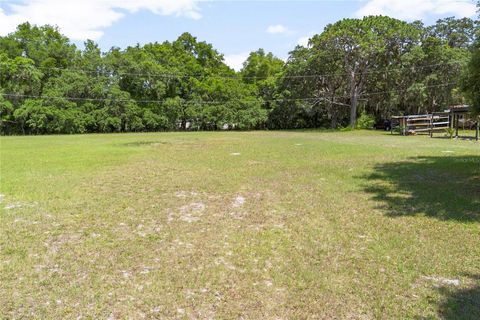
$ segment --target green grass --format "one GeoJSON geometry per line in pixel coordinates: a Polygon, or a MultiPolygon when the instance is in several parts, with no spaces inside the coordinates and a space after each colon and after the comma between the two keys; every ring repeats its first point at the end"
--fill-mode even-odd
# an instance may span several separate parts
{"type": "Polygon", "coordinates": [[[480,144],[469,141],[394,136],[380,132],[307,132],[249,132],[171,133],[21,137],[1,137],[1,146],[0,263],[0,318],[145,318],[292,319],[318,318],[331,319],[480,319],[480,144]],[[458,285],[448,283],[447,279],[460,281],[458,285]]]}

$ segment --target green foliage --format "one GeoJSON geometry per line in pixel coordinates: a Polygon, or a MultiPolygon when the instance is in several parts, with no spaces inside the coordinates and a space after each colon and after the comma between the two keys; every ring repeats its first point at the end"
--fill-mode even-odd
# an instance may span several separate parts
{"type": "Polygon", "coordinates": [[[189,33],[184,33],[174,42],[155,43],[142,46],[129,47],[124,50],[113,48],[103,55],[96,43],[87,40],[84,50],[80,51],[54,28],[49,26],[37,27],[27,23],[19,26],[16,32],[0,39],[0,81],[2,97],[0,101],[2,134],[28,134],[147,131],[189,129],[215,130],[226,127],[230,128],[249,129],[259,127],[266,121],[267,111],[262,108],[262,98],[258,98],[259,92],[264,92],[261,96],[273,96],[275,89],[271,79],[263,79],[264,75],[272,76],[281,69],[280,60],[269,54],[262,57],[263,61],[258,68],[259,86],[234,79],[236,73],[225,65],[222,55],[209,44],[199,41],[189,33]]]}
{"type": "Polygon", "coordinates": [[[407,127],[403,126],[398,126],[394,128],[393,131],[394,133],[403,134],[405,131],[406,133],[407,127]]]}
{"type": "MultiPolygon", "coordinates": [[[[462,89],[467,99],[468,103],[470,103],[473,108],[473,113],[480,116],[480,23],[476,30],[476,42],[474,46],[470,61],[463,75],[462,80],[462,89]]],[[[479,15],[480,17],[480,0],[477,4],[479,15]]]]}
{"type": "Polygon", "coordinates": [[[245,82],[249,83],[253,83],[262,82],[269,78],[274,77],[279,74],[282,70],[284,63],[281,59],[277,58],[271,53],[265,54],[264,49],[260,49],[256,51],[251,53],[245,62],[242,70],[241,74],[245,82]]]}
{"type": "Polygon", "coordinates": [[[235,72],[224,63],[223,56],[209,44],[198,40],[189,33],[183,33],[176,41],[132,46],[125,49],[113,48],[104,54],[94,41],[87,41],[81,51],[53,26],[36,26],[26,23],[19,25],[16,31],[0,39],[0,117],[2,134],[29,134],[184,130],[256,129],[265,128],[276,129],[360,126],[370,127],[369,119],[362,116],[357,123],[357,110],[362,110],[377,119],[385,119],[394,114],[411,114],[441,110],[453,104],[468,102],[480,109],[479,83],[480,45],[472,44],[478,24],[470,19],[444,18],[428,28],[420,22],[409,23],[387,17],[378,16],[359,19],[345,19],[327,26],[321,34],[312,37],[309,47],[296,46],[286,63],[260,48],[251,53],[240,72],[235,72]],[[463,70],[462,91],[456,85],[463,70]]]}
{"type": "Polygon", "coordinates": [[[310,112],[299,112],[292,110],[292,105],[280,104],[276,108],[285,108],[285,111],[275,110],[275,120],[285,121],[277,124],[276,128],[290,127],[294,123],[302,122],[312,127],[327,126],[334,128],[356,123],[357,109],[363,110],[379,119],[386,119],[395,114],[415,114],[443,110],[454,104],[463,103],[463,96],[458,94],[458,83],[462,70],[471,55],[471,35],[477,25],[470,19],[450,19],[441,20],[432,27],[424,27],[421,22],[408,23],[387,17],[367,17],[363,19],[345,19],[327,27],[323,33],[315,36],[311,39],[309,48],[298,47],[292,52],[279,81],[279,90],[286,93],[292,99],[307,97],[319,97],[310,101],[310,112]],[[310,75],[315,74],[323,76],[302,78],[305,74],[310,75]],[[288,117],[276,117],[285,113],[288,117]],[[304,118],[295,120],[291,117],[299,117],[304,118]]]}
{"type": "Polygon", "coordinates": [[[463,76],[462,81],[462,88],[469,103],[472,105],[474,113],[480,114],[480,40],[479,43],[474,50],[470,61],[463,76]]]}
{"type": "Polygon", "coordinates": [[[365,112],[362,112],[357,122],[357,128],[362,129],[372,129],[375,123],[375,118],[365,112]]]}
{"type": "Polygon", "coordinates": [[[453,17],[449,17],[447,18],[438,20],[434,26],[427,28],[427,33],[438,38],[447,45],[452,48],[461,48],[468,49],[475,40],[475,23],[472,19],[466,18],[456,19],[453,17]]]}
{"type": "Polygon", "coordinates": [[[453,128],[448,128],[444,129],[445,131],[445,135],[450,139],[452,139],[455,133],[455,129],[453,128]]]}

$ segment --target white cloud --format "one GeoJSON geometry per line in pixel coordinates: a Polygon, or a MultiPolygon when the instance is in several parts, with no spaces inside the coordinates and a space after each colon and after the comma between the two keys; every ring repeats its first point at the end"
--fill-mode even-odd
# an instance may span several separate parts
{"type": "Polygon", "coordinates": [[[448,14],[460,17],[473,17],[476,13],[476,5],[472,2],[453,0],[370,0],[361,8],[356,12],[356,16],[361,17],[371,15],[386,15],[401,19],[410,20],[422,19],[429,15],[446,15],[448,14]]]}
{"type": "Polygon", "coordinates": [[[249,52],[243,52],[243,53],[227,55],[224,56],[224,60],[226,64],[232,68],[237,71],[239,71],[243,68],[243,64],[247,59],[249,55],[249,52]]]}
{"type": "Polygon", "coordinates": [[[270,25],[266,30],[267,33],[274,34],[289,34],[292,32],[288,28],[282,25],[270,25]]]}
{"type": "Polygon", "coordinates": [[[310,38],[312,37],[309,36],[302,36],[304,37],[300,37],[297,41],[297,44],[304,47],[308,47],[308,43],[310,38]]]}
{"type": "Polygon", "coordinates": [[[5,35],[15,30],[17,25],[27,21],[33,24],[41,25],[45,24],[58,25],[63,33],[74,40],[80,40],[91,39],[96,40],[103,35],[103,29],[110,26],[125,16],[125,12],[132,13],[142,10],[147,10],[159,15],[168,15],[181,16],[193,19],[197,19],[201,18],[197,5],[198,0],[84,0],[78,1],[56,0],[24,0],[24,3],[7,4],[8,9],[8,13],[0,7],[0,35],[5,35]]]}

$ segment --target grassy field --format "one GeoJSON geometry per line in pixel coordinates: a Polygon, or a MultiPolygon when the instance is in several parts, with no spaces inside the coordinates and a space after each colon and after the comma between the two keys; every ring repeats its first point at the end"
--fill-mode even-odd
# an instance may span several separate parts
{"type": "Polygon", "coordinates": [[[0,318],[88,319],[92,318],[275,319],[480,319],[480,144],[469,141],[392,136],[382,132],[248,132],[170,133],[23,137],[1,137],[0,269],[0,318]]]}

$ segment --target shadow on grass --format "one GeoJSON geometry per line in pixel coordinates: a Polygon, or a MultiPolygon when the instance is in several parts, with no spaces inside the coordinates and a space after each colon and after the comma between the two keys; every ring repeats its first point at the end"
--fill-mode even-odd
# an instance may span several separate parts
{"type": "Polygon", "coordinates": [[[423,215],[443,220],[454,220],[468,222],[480,222],[480,156],[452,156],[446,155],[435,157],[418,157],[410,158],[405,161],[379,164],[375,166],[373,173],[360,177],[365,181],[364,190],[373,195],[373,199],[379,203],[379,209],[383,210],[387,215],[393,217],[423,215]]]}
{"type": "Polygon", "coordinates": [[[469,319],[476,320],[480,319],[480,276],[477,275],[473,276],[469,276],[475,283],[475,285],[469,288],[457,290],[445,288],[441,288],[440,291],[444,297],[444,299],[439,307],[439,315],[441,319],[449,320],[458,319],[469,319]]]}

